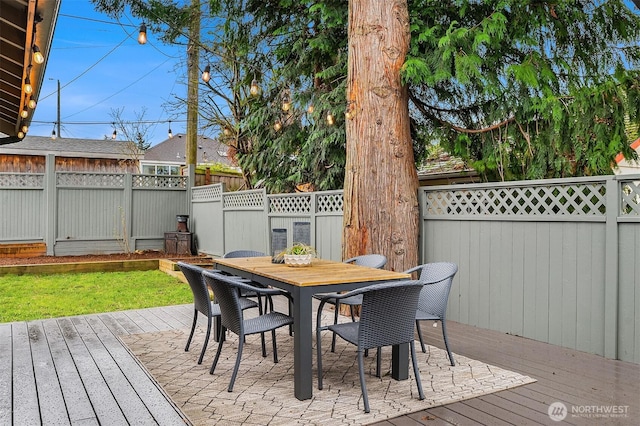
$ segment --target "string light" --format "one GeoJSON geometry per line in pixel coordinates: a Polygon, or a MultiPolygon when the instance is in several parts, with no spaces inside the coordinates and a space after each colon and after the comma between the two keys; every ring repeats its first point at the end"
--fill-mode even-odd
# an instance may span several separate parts
{"type": "Polygon", "coordinates": [[[289,93],[286,91],[283,97],[282,104],[282,110],[286,112],[290,110],[291,106],[291,102],[289,93]]]}
{"type": "Polygon", "coordinates": [[[169,121],[168,136],[169,138],[173,138],[173,134],[171,128],[171,121],[169,121]]]}
{"type": "Polygon", "coordinates": [[[30,109],[35,109],[37,104],[35,100],[34,99],[30,99],[27,104],[30,109]]]}
{"type": "Polygon", "coordinates": [[[315,109],[313,104],[312,103],[308,105],[307,111],[310,115],[311,114],[314,112],[314,108],[315,109]]]}
{"type": "Polygon", "coordinates": [[[254,77],[251,83],[250,90],[250,94],[253,96],[257,96],[260,92],[260,88],[257,81],[255,77],[254,77]]]}
{"type": "Polygon", "coordinates": [[[275,122],[273,127],[276,132],[280,131],[282,127],[282,125],[280,121],[279,120],[275,122]]]}
{"type": "Polygon", "coordinates": [[[210,65],[207,65],[204,70],[201,77],[204,82],[207,83],[209,82],[211,77],[210,70],[210,65]]]}
{"type": "Polygon", "coordinates": [[[17,135],[19,139],[23,139],[25,135],[22,131],[19,131],[17,135]]]}
{"type": "Polygon", "coordinates": [[[22,123],[21,128],[21,130],[25,135],[28,131],[28,126],[26,124],[22,123]]]}
{"type": "Polygon", "coordinates": [[[55,124],[57,123],[54,123],[54,127],[53,127],[51,135],[51,139],[53,140],[57,139],[56,131],[55,128],[55,124]]]}
{"type": "Polygon", "coordinates": [[[333,114],[330,112],[328,112],[326,116],[326,121],[328,125],[333,126],[335,122],[335,120],[333,114]]]}
{"type": "Polygon", "coordinates": [[[28,75],[25,77],[24,84],[24,90],[26,94],[30,94],[33,92],[33,88],[31,84],[29,76],[28,75]]]}
{"type": "Polygon", "coordinates": [[[115,123],[112,123],[112,124],[114,128],[111,139],[115,140],[117,136],[117,132],[115,128],[115,123]]]}
{"type": "Polygon", "coordinates": [[[145,23],[143,22],[140,26],[139,32],[138,39],[139,44],[143,45],[146,44],[147,40],[146,27],[145,23]]]}
{"type": "Polygon", "coordinates": [[[20,116],[23,118],[27,118],[29,114],[29,111],[27,110],[27,106],[25,105],[20,113],[20,116]]]}
{"type": "Polygon", "coordinates": [[[351,101],[349,101],[348,103],[347,101],[347,106],[345,112],[345,118],[349,120],[353,120],[355,118],[356,112],[354,105],[355,104],[351,101]]]}
{"type": "Polygon", "coordinates": [[[32,51],[33,53],[33,58],[34,62],[38,64],[42,64],[44,61],[44,57],[40,50],[38,46],[34,44],[33,47],[32,51]]]}

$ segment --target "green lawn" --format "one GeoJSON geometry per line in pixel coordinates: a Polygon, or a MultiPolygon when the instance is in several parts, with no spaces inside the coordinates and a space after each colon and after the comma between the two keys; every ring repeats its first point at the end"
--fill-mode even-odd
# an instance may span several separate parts
{"type": "Polygon", "coordinates": [[[38,275],[12,275],[0,276],[0,322],[8,322],[50,318],[77,315],[189,303],[193,301],[189,286],[176,278],[157,270],[147,271],[114,272],[38,275]]]}

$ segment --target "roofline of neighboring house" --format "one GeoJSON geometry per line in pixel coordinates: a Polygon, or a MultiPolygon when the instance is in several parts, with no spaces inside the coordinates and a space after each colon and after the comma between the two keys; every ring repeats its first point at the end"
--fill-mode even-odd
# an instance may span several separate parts
{"type": "MultiPolygon", "coordinates": [[[[68,151],[46,150],[16,149],[6,150],[0,147],[0,154],[9,155],[45,156],[49,154],[53,154],[57,157],[65,157],[94,158],[113,159],[124,160],[128,159],[133,160],[136,158],[127,158],[126,155],[114,153],[96,153],[88,152],[68,151]]],[[[140,158],[137,160],[142,160],[143,154],[140,154],[140,158]]]]}

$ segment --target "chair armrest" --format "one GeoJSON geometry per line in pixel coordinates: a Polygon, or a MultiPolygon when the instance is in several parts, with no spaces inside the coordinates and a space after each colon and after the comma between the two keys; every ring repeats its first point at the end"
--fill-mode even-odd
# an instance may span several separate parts
{"type": "Polygon", "coordinates": [[[422,269],[423,267],[423,265],[419,265],[404,271],[405,274],[411,274],[422,269]]]}

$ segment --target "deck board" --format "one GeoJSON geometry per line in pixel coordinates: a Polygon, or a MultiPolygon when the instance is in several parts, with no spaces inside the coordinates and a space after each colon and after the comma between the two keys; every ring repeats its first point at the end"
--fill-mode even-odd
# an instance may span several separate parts
{"type": "Polygon", "coordinates": [[[5,323],[0,324],[0,425],[11,424],[11,415],[13,394],[12,393],[12,335],[11,324],[5,323]]]}
{"type": "Polygon", "coordinates": [[[55,369],[53,358],[44,328],[41,322],[32,322],[28,324],[35,379],[37,386],[37,390],[40,406],[40,413],[43,424],[50,424],[61,425],[70,424],[68,415],[65,406],[62,392],[55,369]]]}
{"type": "Polygon", "coordinates": [[[12,329],[13,353],[13,377],[14,383],[19,383],[19,386],[13,386],[13,424],[27,425],[40,423],[39,406],[34,372],[27,323],[19,323],[12,329]]]}

